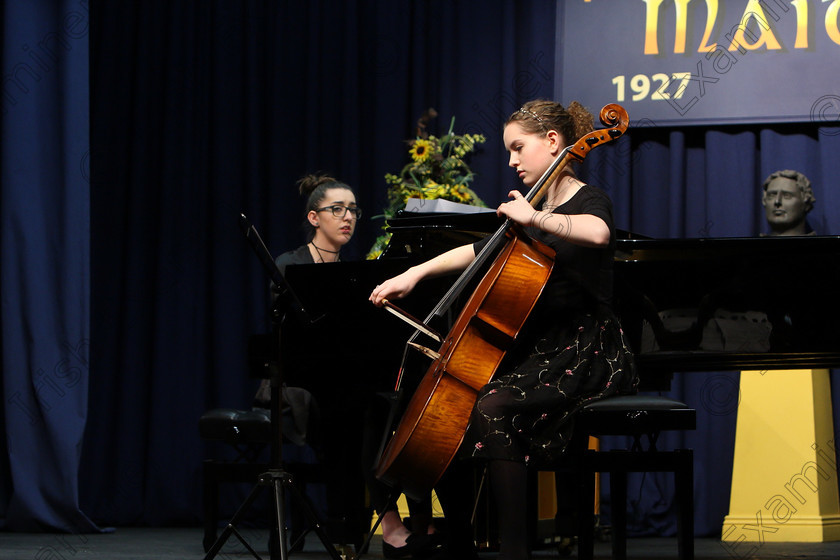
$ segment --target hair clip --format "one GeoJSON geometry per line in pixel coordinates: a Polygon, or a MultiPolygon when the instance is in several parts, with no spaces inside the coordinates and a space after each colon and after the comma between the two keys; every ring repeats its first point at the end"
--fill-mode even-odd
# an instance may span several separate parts
{"type": "Polygon", "coordinates": [[[534,112],[529,110],[527,110],[521,107],[522,108],[519,108],[517,112],[522,113],[526,115],[529,115],[536,119],[539,123],[543,123],[544,119],[534,112]]]}

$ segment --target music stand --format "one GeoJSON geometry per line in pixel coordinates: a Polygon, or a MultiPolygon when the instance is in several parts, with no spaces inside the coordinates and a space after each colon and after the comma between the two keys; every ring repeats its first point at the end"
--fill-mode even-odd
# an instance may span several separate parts
{"type": "MultiPolygon", "coordinates": [[[[244,214],[240,214],[240,227],[272,281],[277,295],[277,301],[273,308],[277,326],[278,357],[270,368],[271,424],[270,460],[268,470],[260,475],[256,484],[205,556],[205,560],[214,559],[232,533],[257,560],[263,560],[237,530],[236,526],[256,498],[262,486],[272,486],[279,544],[279,559],[286,560],[288,556],[285,521],[285,491],[290,489],[292,498],[298,501],[312,526],[302,534],[302,539],[309,530],[314,530],[333,560],[343,560],[330,542],[309,498],[295,486],[292,476],[283,468],[281,415],[282,405],[282,371],[279,353],[280,345],[281,325],[286,314],[292,310],[304,324],[315,322],[306,311],[278,268],[256,229],[244,214]]],[[[270,546],[270,560],[277,560],[276,551],[270,546]]]]}

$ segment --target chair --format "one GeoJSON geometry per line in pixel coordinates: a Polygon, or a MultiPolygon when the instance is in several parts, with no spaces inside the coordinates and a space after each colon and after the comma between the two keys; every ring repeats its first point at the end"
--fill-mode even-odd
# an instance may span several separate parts
{"type": "Polygon", "coordinates": [[[234,459],[206,459],[203,464],[204,530],[203,545],[206,553],[217,539],[219,488],[222,483],[255,483],[261,473],[267,471],[268,463],[261,455],[270,442],[271,430],[270,411],[266,409],[240,410],[228,408],[210,409],[199,418],[199,432],[201,439],[222,442],[231,446],[235,452],[234,459]]]}
{"type": "Polygon", "coordinates": [[[656,447],[661,432],[668,430],[693,430],[696,426],[696,411],[683,403],[666,397],[634,395],[612,397],[586,405],[578,414],[575,429],[575,447],[569,455],[571,468],[579,474],[581,483],[577,497],[578,541],[578,559],[589,560],[593,558],[595,523],[593,504],[595,492],[595,473],[610,473],[609,489],[612,506],[612,559],[625,560],[627,555],[626,509],[627,493],[627,472],[674,472],[676,486],[675,497],[678,509],[678,547],[680,560],[694,560],[693,452],[689,449],[661,450],[656,447]],[[611,436],[631,436],[632,443],[629,449],[591,450],[587,444],[589,437],[611,436]]]}
{"type": "MultiPolygon", "coordinates": [[[[199,432],[202,439],[222,442],[232,447],[236,453],[233,459],[206,459],[203,464],[204,528],[203,545],[206,553],[216,541],[219,518],[219,488],[222,483],[245,483],[256,484],[260,476],[270,468],[265,451],[269,446],[272,436],[270,410],[259,408],[241,410],[226,408],[210,409],[199,418],[199,432]]],[[[295,454],[294,461],[283,461],[283,468],[292,475],[303,494],[308,483],[322,483],[324,479],[320,463],[309,462],[314,454],[301,447],[295,454]]],[[[304,543],[297,538],[304,534],[303,527],[307,524],[299,508],[291,508],[291,521],[293,529],[289,541],[296,549],[304,543]]],[[[283,445],[287,452],[294,450],[294,444],[288,443],[283,445]]]]}
{"type": "MultiPolygon", "coordinates": [[[[260,476],[271,468],[270,459],[272,453],[271,444],[274,438],[281,438],[281,434],[274,434],[271,419],[271,409],[256,407],[248,410],[229,408],[217,408],[206,411],[199,419],[199,434],[202,439],[227,444],[233,451],[232,458],[218,458],[206,459],[203,464],[204,528],[203,545],[206,553],[216,541],[219,518],[219,488],[222,483],[244,483],[257,484],[260,476]]],[[[288,401],[294,400],[295,405],[309,409],[313,406],[309,392],[299,388],[284,388],[280,425],[282,433],[283,449],[292,450],[299,448],[294,454],[296,458],[294,462],[283,461],[282,467],[293,476],[303,493],[308,482],[322,482],[323,475],[317,462],[312,462],[314,453],[307,453],[308,446],[305,436],[295,427],[297,423],[288,401]]],[[[248,365],[251,378],[271,379],[274,360],[277,354],[274,334],[253,334],[248,341],[248,365]]],[[[296,537],[301,533],[297,529],[305,524],[301,512],[292,507],[291,523],[296,530],[290,539],[292,544],[303,545],[296,537]]],[[[265,405],[272,406],[270,394],[266,393],[254,398],[265,405]]],[[[278,458],[287,452],[279,449],[278,458]]]]}

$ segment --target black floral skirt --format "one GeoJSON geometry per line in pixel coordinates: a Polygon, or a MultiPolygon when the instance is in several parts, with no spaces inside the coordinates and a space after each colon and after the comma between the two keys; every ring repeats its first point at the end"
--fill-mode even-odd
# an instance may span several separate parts
{"type": "Polygon", "coordinates": [[[570,440],[575,412],[592,401],[613,395],[635,393],[638,382],[632,353],[617,319],[610,313],[595,314],[579,312],[561,323],[554,318],[530,321],[519,338],[520,347],[507,355],[496,375],[479,393],[460,453],[483,459],[503,459],[538,464],[554,461],[563,451],[570,440]]]}

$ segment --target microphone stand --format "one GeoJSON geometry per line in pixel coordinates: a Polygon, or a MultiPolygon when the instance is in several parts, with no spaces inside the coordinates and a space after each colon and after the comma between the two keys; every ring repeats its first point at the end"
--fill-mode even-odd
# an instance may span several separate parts
{"type": "Polygon", "coordinates": [[[282,390],[283,380],[281,348],[282,326],[291,310],[306,323],[313,322],[277,267],[259,235],[245,215],[240,214],[240,226],[272,280],[277,297],[273,310],[276,327],[276,339],[277,346],[276,359],[270,364],[271,424],[270,460],[268,470],[260,474],[254,487],[205,556],[205,560],[213,560],[230,537],[234,535],[257,560],[263,560],[237,530],[236,526],[252,504],[263,487],[271,487],[274,503],[276,526],[272,528],[279,537],[279,552],[270,542],[269,551],[271,560],[286,560],[289,556],[286,525],[285,500],[287,490],[302,509],[312,526],[298,538],[303,538],[308,531],[314,530],[330,556],[334,560],[344,560],[329,540],[314,507],[308,497],[296,487],[292,475],[283,467],[282,452],[282,390]]]}

